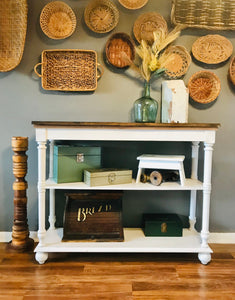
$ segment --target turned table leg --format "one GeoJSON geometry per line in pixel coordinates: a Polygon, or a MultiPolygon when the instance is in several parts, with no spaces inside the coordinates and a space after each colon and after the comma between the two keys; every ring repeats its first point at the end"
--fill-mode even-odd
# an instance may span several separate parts
{"type": "Polygon", "coordinates": [[[13,173],[16,179],[13,184],[14,196],[14,221],[12,229],[12,241],[7,245],[7,249],[22,252],[33,249],[34,243],[33,239],[29,238],[29,233],[27,221],[27,200],[26,191],[28,186],[25,177],[27,173],[27,155],[25,154],[28,148],[28,137],[12,137],[12,150],[14,151],[13,160],[13,173]]]}

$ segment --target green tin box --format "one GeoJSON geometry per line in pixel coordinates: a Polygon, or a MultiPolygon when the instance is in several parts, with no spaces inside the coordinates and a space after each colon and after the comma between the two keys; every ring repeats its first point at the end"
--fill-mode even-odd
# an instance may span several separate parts
{"type": "Polygon", "coordinates": [[[74,146],[76,145],[54,145],[53,162],[53,178],[56,183],[79,182],[83,181],[83,170],[89,168],[101,168],[101,147],[74,146]]]}
{"type": "Polygon", "coordinates": [[[145,214],[143,215],[144,225],[144,232],[145,236],[166,236],[171,237],[178,236],[182,236],[183,223],[182,222],[178,215],[174,214],[145,214]]]}

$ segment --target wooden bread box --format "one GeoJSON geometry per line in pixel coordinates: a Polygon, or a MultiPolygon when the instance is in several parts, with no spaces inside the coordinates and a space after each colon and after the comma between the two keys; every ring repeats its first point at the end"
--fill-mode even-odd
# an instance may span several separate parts
{"type": "Polygon", "coordinates": [[[64,145],[57,144],[59,145],[54,145],[53,166],[53,178],[56,183],[79,182],[83,181],[83,173],[84,169],[91,168],[101,168],[101,147],[93,147],[70,145],[64,145]]]}
{"type": "Polygon", "coordinates": [[[88,169],[84,170],[84,182],[88,185],[92,187],[95,186],[101,186],[112,185],[130,183],[132,182],[132,170],[122,169],[106,168],[102,168],[104,169],[88,169]]]}

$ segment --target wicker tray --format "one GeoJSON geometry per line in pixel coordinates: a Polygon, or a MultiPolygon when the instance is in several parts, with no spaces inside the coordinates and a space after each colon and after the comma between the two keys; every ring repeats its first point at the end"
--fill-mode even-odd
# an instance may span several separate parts
{"type": "Polygon", "coordinates": [[[226,38],[220,35],[215,34],[213,35],[209,35],[203,36],[199,38],[193,43],[192,48],[192,53],[193,55],[198,61],[209,64],[217,64],[226,61],[232,54],[233,50],[233,46],[231,42],[226,38]]]}
{"type": "Polygon", "coordinates": [[[221,86],[219,78],[212,72],[208,71],[199,71],[194,74],[189,80],[188,85],[190,97],[195,101],[199,103],[206,104],[211,102],[215,100],[218,96],[220,92],[221,86]]]}
{"type": "Polygon", "coordinates": [[[144,40],[150,44],[152,44],[154,40],[153,33],[153,32],[158,30],[160,29],[164,30],[167,34],[168,31],[167,24],[164,18],[159,14],[155,12],[149,12],[141,15],[137,18],[134,24],[133,31],[134,35],[136,39],[139,43],[143,40],[144,40]]]}
{"type": "Polygon", "coordinates": [[[133,41],[129,35],[125,33],[114,33],[108,40],[105,48],[107,61],[112,65],[118,68],[123,68],[128,66],[131,64],[135,57],[135,46],[133,41]]]}
{"type": "Polygon", "coordinates": [[[186,48],[182,46],[172,46],[168,47],[164,54],[170,54],[170,58],[169,63],[166,63],[165,67],[166,69],[165,73],[167,77],[174,79],[180,78],[184,75],[185,75],[190,65],[191,61],[191,57],[186,48]]]}
{"type": "Polygon", "coordinates": [[[24,49],[27,27],[27,0],[1,0],[0,3],[0,72],[6,72],[11,70],[18,66],[22,58],[24,49]]]}
{"type": "Polygon", "coordinates": [[[176,25],[179,24],[185,25],[189,27],[202,28],[216,30],[235,30],[235,0],[205,0],[201,1],[195,0],[173,0],[172,4],[171,19],[172,23],[176,25]]]}
{"type": "Polygon", "coordinates": [[[229,69],[229,75],[230,79],[234,86],[235,84],[235,56],[234,56],[231,61],[229,69]]]}
{"type": "Polygon", "coordinates": [[[133,10],[142,8],[144,6],[147,4],[148,0],[118,0],[121,5],[128,9],[133,9],[133,10]]]}
{"type": "Polygon", "coordinates": [[[76,25],[76,17],[72,9],[65,3],[61,1],[52,1],[54,2],[49,2],[42,10],[40,16],[40,24],[41,28],[45,35],[46,35],[50,38],[55,39],[63,39],[69,37],[75,31],[76,25]]]}
{"type": "Polygon", "coordinates": [[[114,4],[114,3],[109,0],[92,0],[85,9],[84,14],[84,19],[87,26],[93,31],[97,33],[105,33],[110,31],[116,27],[118,23],[119,19],[119,12],[117,8],[114,4]]]}
{"type": "Polygon", "coordinates": [[[42,61],[34,66],[34,70],[37,75],[42,78],[42,87],[46,90],[69,91],[94,91],[97,87],[97,79],[101,77],[103,73],[103,69],[100,64],[97,63],[97,55],[95,51],[91,50],[73,50],[67,49],[65,50],[44,50],[41,55],[42,61]],[[96,68],[100,66],[102,68],[99,75],[96,68]],[[38,73],[37,69],[41,64],[41,74],[38,73]]]}

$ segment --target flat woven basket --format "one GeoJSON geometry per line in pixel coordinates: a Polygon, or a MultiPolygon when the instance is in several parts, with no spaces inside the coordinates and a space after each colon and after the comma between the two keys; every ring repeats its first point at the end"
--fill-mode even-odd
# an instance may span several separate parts
{"type": "Polygon", "coordinates": [[[220,80],[219,79],[213,72],[207,71],[199,71],[192,75],[188,83],[189,94],[191,98],[195,101],[199,103],[206,104],[211,102],[215,100],[218,96],[220,92],[221,86],[220,80]]]}
{"type": "Polygon", "coordinates": [[[113,2],[109,0],[92,0],[87,6],[85,9],[84,14],[84,19],[86,24],[93,32],[100,33],[105,33],[109,32],[114,29],[117,25],[119,20],[119,12],[117,8],[113,2]]]}
{"type": "Polygon", "coordinates": [[[94,91],[97,86],[97,79],[101,77],[103,70],[98,75],[97,68],[102,66],[97,63],[97,55],[95,51],[91,50],[73,50],[68,49],[64,50],[43,50],[41,57],[41,63],[35,64],[34,70],[37,75],[42,78],[42,87],[46,90],[69,91],[94,91]],[[41,74],[38,73],[37,69],[41,64],[41,74]]]}
{"type": "Polygon", "coordinates": [[[188,27],[202,28],[214,30],[235,30],[235,0],[173,0],[172,5],[171,16],[171,20],[174,25],[179,25],[177,24],[185,25],[188,27]]]}
{"type": "Polygon", "coordinates": [[[124,7],[128,9],[133,9],[131,10],[139,9],[146,5],[148,1],[149,0],[118,0],[120,4],[124,7]]]}
{"type": "Polygon", "coordinates": [[[156,12],[146,12],[148,13],[141,14],[136,20],[134,24],[133,31],[134,35],[136,39],[140,44],[141,40],[145,40],[147,43],[152,44],[154,40],[153,33],[153,32],[162,29],[167,35],[168,31],[167,23],[165,20],[161,15],[156,12]]]}
{"type": "Polygon", "coordinates": [[[135,57],[135,47],[134,42],[128,34],[124,33],[114,33],[108,40],[105,48],[107,61],[112,65],[118,68],[123,68],[129,66],[133,61],[135,57]]]}
{"type": "Polygon", "coordinates": [[[234,56],[231,61],[229,68],[229,75],[230,79],[234,86],[235,84],[235,56],[234,56]]]}
{"type": "Polygon", "coordinates": [[[52,1],[54,2],[49,2],[42,10],[40,16],[40,24],[41,28],[45,35],[52,39],[63,39],[68,37],[72,35],[75,30],[76,26],[76,17],[72,9],[65,3],[61,1],[52,1]]]}
{"type": "Polygon", "coordinates": [[[24,49],[26,35],[27,29],[27,10],[28,12],[27,4],[27,0],[1,0],[0,3],[0,72],[6,72],[11,70],[18,66],[22,58],[24,49]]]}
{"type": "Polygon", "coordinates": [[[165,73],[166,77],[173,79],[175,79],[180,78],[185,75],[191,63],[191,57],[189,53],[186,48],[182,46],[176,45],[177,46],[172,46],[168,47],[166,51],[163,53],[170,55],[169,57],[169,61],[165,66],[166,70],[165,73]]]}
{"type": "Polygon", "coordinates": [[[231,42],[226,38],[220,35],[214,34],[213,35],[209,35],[203,36],[199,38],[193,43],[192,48],[192,53],[195,58],[199,61],[208,64],[216,64],[221,63],[227,60],[232,54],[233,50],[233,46],[231,42]]]}

